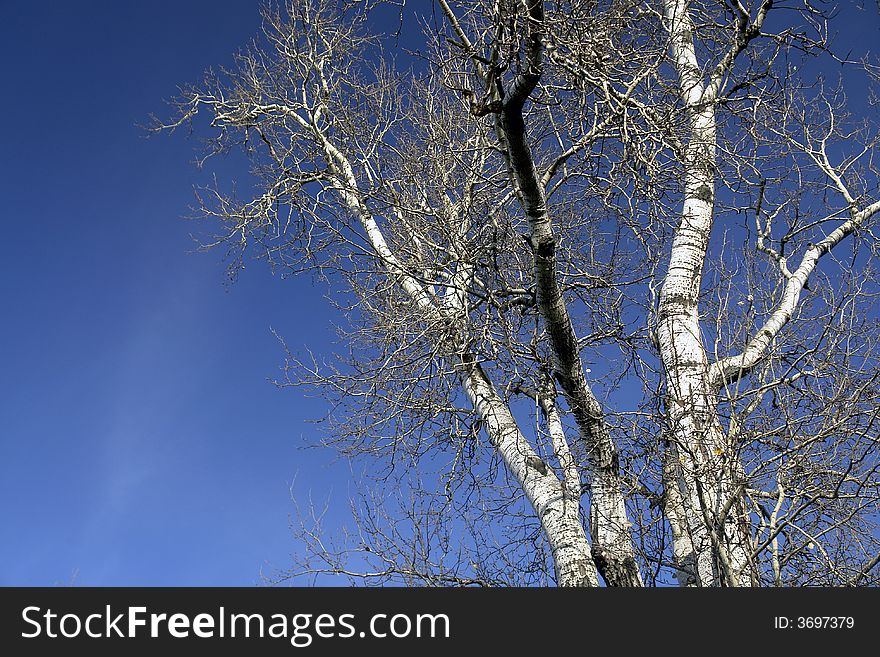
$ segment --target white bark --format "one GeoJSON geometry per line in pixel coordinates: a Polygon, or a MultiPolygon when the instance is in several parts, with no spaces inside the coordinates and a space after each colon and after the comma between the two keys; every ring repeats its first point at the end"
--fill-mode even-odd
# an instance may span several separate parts
{"type": "Polygon", "coordinates": [[[712,586],[724,582],[733,586],[750,583],[748,536],[738,529],[732,497],[736,488],[729,475],[739,470],[730,460],[735,459],[715,414],[718,393],[710,386],[708,360],[701,333],[698,300],[713,222],[716,131],[714,104],[718,83],[704,85],[693,41],[693,26],[686,0],[666,0],[665,7],[671,54],[677,70],[680,92],[689,118],[689,137],[684,158],[684,198],[680,222],[674,233],[668,269],[660,291],[657,335],[667,383],[666,412],[672,461],[664,468],[667,511],[673,523],[686,519],[687,540],[682,536],[674,542],[676,560],[681,568],[679,583],[712,586]]]}
{"type": "Polygon", "coordinates": [[[754,367],[764,356],[769,345],[791,318],[797,307],[806,281],[817,266],[821,258],[828,253],[841,241],[880,210],[880,202],[876,202],[860,210],[852,210],[850,219],[842,222],[830,233],[818,243],[808,247],[797,269],[788,275],[787,280],[780,303],[749,342],[741,354],[722,359],[713,364],[711,371],[712,384],[719,388],[735,381],[754,367]]]}
{"type": "Polygon", "coordinates": [[[598,575],[591,554],[590,546],[576,510],[564,485],[539,457],[519,430],[515,420],[480,366],[465,359],[462,364],[462,383],[477,412],[484,421],[491,441],[509,470],[519,483],[533,507],[543,527],[553,552],[559,586],[598,586],[598,575]]]}
{"type": "MultiPolygon", "coordinates": [[[[462,385],[475,410],[484,423],[490,442],[521,487],[541,524],[553,552],[558,584],[562,586],[598,586],[598,577],[587,537],[577,513],[571,513],[571,501],[563,485],[551,469],[544,464],[519,429],[511,412],[478,362],[466,351],[449,355],[458,365],[462,385]]],[[[390,249],[378,225],[359,195],[353,167],[344,154],[335,147],[324,134],[316,130],[316,134],[323,144],[329,163],[337,168],[341,178],[336,186],[349,209],[360,221],[372,246],[389,273],[401,286],[418,306],[428,322],[455,321],[417,279],[408,273],[390,249]]]]}

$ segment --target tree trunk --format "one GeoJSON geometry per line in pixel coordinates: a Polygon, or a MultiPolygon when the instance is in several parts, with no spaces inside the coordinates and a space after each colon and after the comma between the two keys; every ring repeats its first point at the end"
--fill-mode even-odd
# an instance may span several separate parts
{"type": "Polygon", "coordinates": [[[512,179],[530,226],[529,238],[533,252],[533,271],[538,309],[544,322],[554,357],[554,373],[573,415],[587,455],[591,490],[590,526],[593,542],[593,556],[600,573],[609,586],[643,586],[635,556],[619,471],[618,455],[604,418],[603,410],[586,381],[580,356],[577,337],[557,279],[556,241],[543,187],[527,139],[522,107],[540,80],[543,68],[543,0],[530,0],[526,53],[527,68],[513,83],[496,122],[496,132],[504,149],[512,179]]]}
{"type": "Polygon", "coordinates": [[[752,582],[748,559],[750,552],[748,533],[740,530],[738,519],[740,488],[729,476],[742,470],[717,418],[717,389],[710,384],[708,359],[701,335],[698,301],[713,222],[716,156],[716,131],[714,99],[704,86],[693,43],[693,28],[685,0],[666,0],[666,15],[673,59],[677,68],[681,94],[689,115],[689,138],[684,157],[684,198],[680,222],[675,230],[667,272],[661,287],[658,314],[658,342],[666,383],[665,414],[668,451],[664,473],[667,514],[680,533],[673,547],[679,568],[679,581],[682,585],[715,586],[724,584],[732,586],[748,585],[752,582]]]}
{"type": "Polygon", "coordinates": [[[553,471],[543,463],[519,429],[514,418],[479,364],[464,357],[462,364],[462,384],[475,409],[484,422],[492,444],[509,470],[520,484],[540,521],[552,550],[557,577],[559,586],[599,586],[598,577],[587,537],[579,517],[579,500],[572,500],[553,471]]]}

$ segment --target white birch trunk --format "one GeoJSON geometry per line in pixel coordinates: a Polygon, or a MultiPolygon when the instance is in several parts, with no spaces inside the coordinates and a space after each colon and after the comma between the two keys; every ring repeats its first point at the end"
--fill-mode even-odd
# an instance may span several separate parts
{"type": "Polygon", "coordinates": [[[671,53],[678,73],[680,92],[689,115],[689,137],[684,160],[684,198],[680,222],[674,233],[668,269],[661,288],[658,313],[658,341],[667,384],[666,417],[670,453],[664,471],[667,516],[679,535],[674,541],[675,558],[681,570],[679,580],[682,585],[715,586],[724,583],[735,586],[751,583],[749,535],[741,530],[735,513],[740,508],[733,496],[740,494],[732,475],[741,469],[730,461],[736,458],[716,417],[717,389],[710,385],[708,360],[701,334],[698,300],[713,222],[716,133],[713,90],[705,89],[693,42],[693,29],[686,0],[666,0],[665,6],[671,53]]]}
{"type": "Polygon", "coordinates": [[[591,556],[591,549],[577,511],[564,484],[538,456],[520,431],[508,407],[499,396],[483,370],[478,364],[465,360],[463,364],[462,383],[469,398],[486,425],[490,440],[509,470],[520,484],[542,525],[553,553],[558,585],[563,586],[599,586],[596,567],[591,556]]]}
{"type": "MultiPolygon", "coordinates": [[[[558,585],[563,586],[599,586],[598,575],[591,554],[590,545],[578,514],[571,512],[571,499],[555,473],[542,461],[522,434],[508,406],[498,394],[482,367],[468,353],[451,353],[449,358],[459,366],[462,385],[477,414],[483,421],[492,446],[497,451],[508,470],[520,485],[540,522],[552,550],[558,585]]],[[[455,320],[454,314],[444,313],[443,307],[417,279],[409,274],[390,249],[378,225],[359,195],[353,167],[346,157],[321,133],[317,133],[323,143],[328,162],[339,174],[337,189],[348,207],[359,220],[374,250],[390,275],[397,281],[423,313],[428,322],[442,322],[446,319],[455,320]]],[[[455,301],[451,301],[453,311],[457,310],[455,301]]]]}

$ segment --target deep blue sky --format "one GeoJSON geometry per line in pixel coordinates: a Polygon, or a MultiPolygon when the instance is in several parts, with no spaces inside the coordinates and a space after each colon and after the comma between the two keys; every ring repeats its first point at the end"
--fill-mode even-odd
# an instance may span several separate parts
{"type": "Polygon", "coordinates": [[[328,468],[333,454],[296,449],[315,432],[305,419],[320,416],[321,403],[268,384],[284,357],[269,327],[285,335],[293,348],[327,349],[331,326],[320,291],[306,279],[281,282],[262,267],[251,267],[235,286],[224,287],[224,267],[217,254],[194,254],[189,233],[200,228],[182,219],[193,201],[192,185],[204,180],[192,165],[194,143],[180,136],[146,138],[137,127],[184,83],[197,80],[206,67],[231,62],[231,53],[259,30],[257,2],[170,1],[154,2],[3,2],[0,34],[3,87],[1,108],[0,185],[3,253],[0,268],[0,585],[51,585],[75,580],[80,585],[252,585],[265,562],[283,567],[294,547],[288,529],[289,485],[297,476],[297,491],[323,498],[333,485],[340,499],[346,496],[344,467],[328,468]]]}
{"type": "MultiPolygon", "coordinates": [[[[202,0],[145,2],[1,2],[0,33],[3,90],[0,105],[0,189],[3,250],[0,269],[0,585],[223,585],[254,585],[264,565],[283,567],[295,546],[288,531],[289,487],[296,476],[296,493],[322,499],[333,491],[333,521],[344,519],[349,471],[327,452],[297,449],[317,435],[306,419],[320,417],[323,405],[292,390],[277,390],[266,381],[276,374],[283,355],[269,327],[284,335],[293,348],[330,349],[331,316],[319,290],[307,278],[281,281],[259,266],[249,268],[234,286],[224,287],[224,267],[216,254],[193,254],[189,233],[199,228],[181,219],[193,199],[192,186],[206,180],[191,164],[194,144],[180,136],[145,139],[138,125],[182,84],[197,80],[206,67],[231,63],[231,53],[259,30],[257,2],[202,0]]],[[[861,40],[879,36],[876,10],[870,5],[837,29],[852,29],[861,40]]]]}

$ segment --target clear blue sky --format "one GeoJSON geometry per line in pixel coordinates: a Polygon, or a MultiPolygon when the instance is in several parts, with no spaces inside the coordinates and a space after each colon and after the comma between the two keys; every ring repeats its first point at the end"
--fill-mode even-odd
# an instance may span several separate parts
{"type": "Polygon", "coordinates": [[[147,138],[137,127],[184,83],[198,80],[205,67],[232,62],[230,54],[259,30],[257,2],[152,1],[148,2],[2,2],[0,37],[3,84],[1,109],[0,190],[3,243],[0,284],[0,585],[55,585],[75,580],[80,585],[252,585],[265,562],[283,567],[294,547],[288,529],[289,485],[296,475],[298,492],[322,498],[333,486],[344,509],[346,467],[327,467],[333,454],[297,449],[316,432],[305,420],[320,416],[322,405],[293,390],[278,390],[266,381],[277,374],[283,355],[269,327],[284,334],[294,348],[328,349],[331,327],[321,291],[308,280],[280,281],[260,266],[251,267],[235,286],[226,287],[219,254],[194,254],[189,233],[200,228],[181,219],[193,201],[192,185],[204,180],[192,165],[194,143],[180,136],[147,138]]]}
{"type": "MultiPolygon", "coordinates": [[[[321,416],[323,403],[269,385],[283,357],[269,327],[286,336],[292,348],[331,349],[331,317],[319,290],[306,278],[281,282],[260,266],[250,267],[233,287],[224,287],[224,268],[217,254],[193,254],[189,233],[199,228],[181,219],[193,200],[192,185],[206,180],[191,164],[194,143],[178,136],[147,139],[135,125],[160,112],[179,84],[198,80],[205,67],[231,63],[231,53],[259,30],[257,2],[202,0],[51,2],[4,2],[0,16],[0,59],[3,69],[0,109],[0,189],[3,250],[0,269],[0,585],[96,585],[252,585],[265,565],[283,567],[295,546],[288,531],[288,487],[296,476],[298,494],[334,495],[333,520],[343,522],[349,470],[328,452],[300,450],[317,435],[308,419],[321,416]]],[[[870,3],[837,29],[851,29],[864,44],[879,35],[876,9],[870,3]]]]}

